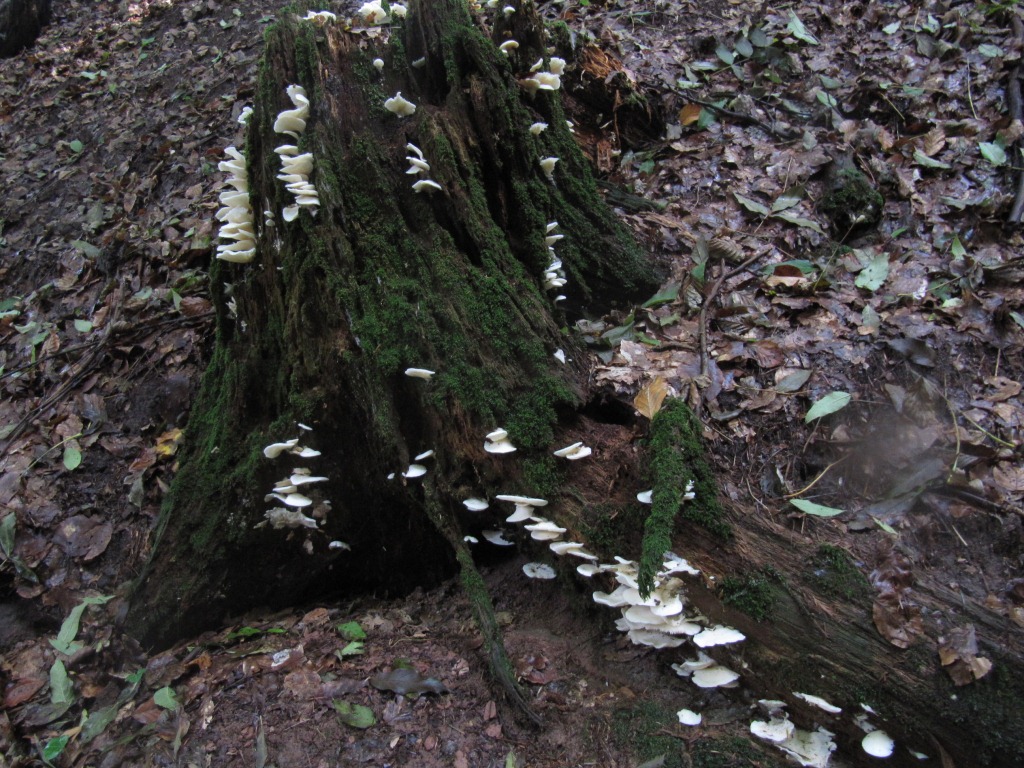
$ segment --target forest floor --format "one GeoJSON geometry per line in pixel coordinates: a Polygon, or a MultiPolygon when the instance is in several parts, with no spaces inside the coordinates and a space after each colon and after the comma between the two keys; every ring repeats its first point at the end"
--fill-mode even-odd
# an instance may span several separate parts
{"type": "MultiPolygon", "coordinates": [[[[158,653],[146,654],[116,630],[121,590],[141,567],[211,342],[212,313],[207,282],[224,148],[244,137],[236,118],[252,99],[263,29],[281,10],[268,0],[63,1],[35,47],[0,63],[0,597],[0,766],[54,765],[323,766],[766,766],[783,763],[782,754],[748,735],[753,691],[702,691],[672,673],[666,653],[630,645],[584,597],[584,586],[523,579],[524,554],[497,557],[484,568],[519,676],[547,725],[536,731],[495,700],[467,602],[454,583],[387,601],[364,595],[349,602],[252,615],[158,653]],[[423,695],[398,696],[384,670],[412,666],[423,695]],[[685,707],[704,713],[701,726],[682,726],[674,713],[685,707]],[[341,714],[333,700],[369,707],[341,714]]],[[[1005,643],[1019,647],[1024,627],[1021,443],[1024,321],[1022,237],[1008,219],[1021,172],[1022,122],[1010,118],[1007,88],[1022,51],[1015,3],[813,1],[791,6],[735,1],[539,2],[542,12],[598,44],[578,66],[610,84],[625,78],[665,107],[655,135],[618,110],[600,115],[565,89],[581,143],[618,194],[608,194],[670,278],[648,305],[612,317],[569,318],[594,342],[596,378],[609,394],[627,402],[652,387],[690,400],[700,411],[726,503],[735,511],[768,518],[810,553],[824,543],[850,551],[876,591],[874,624],[894,644],[915,642],[928,619],[910,609],[896,571],[939,583],[1005,621],[1005,643]],[[855,168],[871,192],[835,197],[855,168]]],[[[968,663],[966,685],[985,674],[969,638],[955,635],[940,650],[968,663]]],[[[844,746],[831,764],[857,764],[864,758],[844,746]]],[[[331,2],[324,7],[350,17],[356,4],[331,2]]]]}

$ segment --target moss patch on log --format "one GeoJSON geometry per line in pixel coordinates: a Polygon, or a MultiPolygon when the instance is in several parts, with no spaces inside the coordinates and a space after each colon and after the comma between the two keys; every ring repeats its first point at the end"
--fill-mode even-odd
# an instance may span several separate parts
{"type": "Polygon", "coordinates": [[[781,576],[775,569],[769,567],[750,573],[726,576],[719,585],[719,593],[724,603],[741,611],[758,621],[764,621],[770,617],[780,593],[783,590],[781,576]]]}
{"type": "Polygon", "coordinates": [[[722,518],[722,511],[717,499],[717,488],[712,471],[706,460],[699,421],[682,399],[668,400],[652,421],[648,450],[650,472],[653,489],[651,511],[645,522],[639,574],[640,594],[647,595],[653,587],[655,574],[660,569],[664,553],[672,548],[672,535],[681,509],[683,519],[698,524],[715,536],[724,539],[731,537],[731,528],[722,518]],[[684,502],[685,490],[692,481],[695,498],[684,502]]]}
{"type": "Polygon", "coordinates": [[[843,548],[827,544],[822,544],[811,559],[812,568],[808,581],[813,587],[826,596],[848,600],[870,601],[874,592],[867,578],[854,563],[849,553],[843,548]]]}

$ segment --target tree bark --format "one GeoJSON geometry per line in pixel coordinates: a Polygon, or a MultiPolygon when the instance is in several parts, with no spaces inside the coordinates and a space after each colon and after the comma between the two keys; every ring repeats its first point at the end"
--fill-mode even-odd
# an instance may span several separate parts
{"type": "Polygon", "coordinates": [[[11,57],[28,47],[36,40],[41,30],[50,21],[51,0],[0,0],[0,57],[11,57]]]}
{"type": "Polygon", "coordinates": [[[541,56],[539,20],[531,3],[523,3],[514,25],[521,49],[509,59],[476,27],[462,0],[412,4],[404,24],[393,23],[388,40],[286,17],[268,30],[255,110],[250,120],[246,153],[258,244],[257,261],[245,266],[215,263],[210,273],[218,311],[216,347],[188,425],[187,445],[158,526],[152,555],[131,601],[127,625],[145,644],[160,646],[255,604],[284,605],[315,594],[369,591],[398,592],[452,575],[463,498],[531,490],[529,479],[550,471],[553,428],[587,398],[587,371],[561,313],[542,284],[551,256],[545,242],[547,223],[557,220],[568,305],[575,307],[650,294],[658,279],[601,196],[565,122],[556,91],[525,95],[512,75],[519,63],[541,56]],[[272,131],[277,113],[291,107],[284,90],[292,82],[304,86],[313,107],[298,149],[313,153],[320,212],[286,223],[279,212],[293,201],[281,182],[277,146],[294,141],[272,131]],[[318,529],[277,530],[264,526],[265,494],[300,463],[328,479],[316,492],[331,503],[318,529]],[[323,452],[317,460],[265,459],[262,447],[300,435],[298,421],[312,427],[301,442],[323,452]],[[442,191],[416,194],[407,168],[408,142],[421,148],[442,191]],[[502,426],[519,452],[505,457],[484,452],[484,435],[502,426]],[[398,118],[382,106],[398,90],[418,105],[413,117],[398,118]],[[401,477],[415,456],[433,449],[423,478],[401,477]],[[429,382],[402,375],[409,366],[437,371],[429,382]],[[541,157],[560,158],[550,179],[540,167],[541,157]],[[226,310],[225,282],[231,284],[237,319],[226,310]],[[262,222],[264,209],[276,212],[274,228],[262,222]],[[549,124],[537,137],[528,129],[535,121],[549,124]],[[352,551],[329,548],[332,541],[344,542],[352,551]],[[568,365],[552,356],[563,348],[568,365]]]}

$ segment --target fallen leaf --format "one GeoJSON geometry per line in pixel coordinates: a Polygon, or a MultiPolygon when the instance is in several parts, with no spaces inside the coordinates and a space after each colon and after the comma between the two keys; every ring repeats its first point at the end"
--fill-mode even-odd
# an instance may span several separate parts
{"type": "Polygon", "coordinates": [[[643,415],[652,420],[660,409],[668,393],[667,382],[661,376],[657,376],[651,382],[644,386],[633,401],[634,407],[643,415]]]}

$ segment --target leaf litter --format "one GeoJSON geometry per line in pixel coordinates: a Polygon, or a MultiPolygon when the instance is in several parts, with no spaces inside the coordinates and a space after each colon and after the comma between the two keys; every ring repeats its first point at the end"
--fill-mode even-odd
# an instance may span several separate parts
{"type": "MultiPolygon", "coordinates": [[[[666,396],[683,396],[703,412],[719,466],[746,469],[724,474],[724,491],[737,505],[781,510],[787,497],[813,484],[794,533],[830,539],[875,564],[873,617],[879,634],[901,648],[938,634],[920,607],[930,584],[954,578],[962,597],[1024,626],[1024,599],[1006,562],[985,552],[1012,547],[1024,485],[1019,466],[1022,303],[1021,231],[1002,227],[1016,181],[1013,158],[1022,130],[1002,115],[1004,82],[1021,54],[1005,26],[975,6],[803,4],[794,13],[729,4],[622,2],[605,4],[541,3],[542,11],[602,40],[591,64],[658,92],[670,119],[659,141],[644,147],[618,131],[588,131],[587,111],[567,100],[583,143],[609,181],[635,196],[621,213],[670,273],[664,288],[631,315],[584,319],[603,356],[595,375],[610,393],[652,416],[666,396]],[[849,238],[822,214],[828,169],[845,153],[885,198],[878,225],[849,238]],[[848,394],[845,406],[804,421],[829,395],[848,394]],[[979,511],[1005,521],[1004,529],[985,525],[979,511]]],[[[49,760],[114,748],[114,722],[146,724],[148,731],[116,749],[160,748],[235,765],[227,744],[247,744],[280,763],[300,764],[340,743],[354,756],[415,756],[416,764],[497,765],[514,752],[494,718],[465,605],[437,596],[360,615],[367,640],[339,640],[327,608],[288,617],[283,632],[180,646],[149,658],[118,640],[101,607],[79,612],[84,600],[115,590],[146,556],[144,541],[170,479],[183,419],[203,365],[212,309],[206,283],[217,183],[208,168],[240,135],[234,119],[251,97],[262,27],[274,17],[260,3],[142,3],[70,5],[28,53],[0,63],[5,208],[0,226],[0,494],[3,555],[14,566],[16,595],[40,606],[12,619],[37,637],[0,647],[2,667],[15,683],[4,692],[20,733],[43,734],[49,760]],[[382,704],[365,681],[396,663],[382,649],[394,641],[416,649],[416,667],[453,693],[382,704]],[[322,715],[334,700],[370,710],[391,729],[387,741],[328,730],[320,741],[288,740],[285,722],[322,715]],[[82,696],[90,701],[90,739],[69,739],[50,725],[82,696]],[[52,658],[53,638],[71,651],[81,642],[103,650],[92,658],[52,658]],[[460,712],[460,736],[435,724],[460,712]],[[287,650],[286,668],[273,672],[273,654],[287,650]],[[278,691],[292,694],[287,706],[266,703],[278,691]],[[253,726],[253,707],[267,715],[253,726]]],[[[551,637],[517,620],[508,635],[520,669],[552,712],[596,700],[584,683],[602,673],[565,662],[571,655],[551,637]]],[[[938,654],[956,684],[971,684],[988,672],[971,624],[943,633],[938,654]]],[[[551,618],[519,597],[509,603],[539,625],[551,618]]],[[[601,702],[629,701],[631,684],[621,680],[601,702]]]]}

